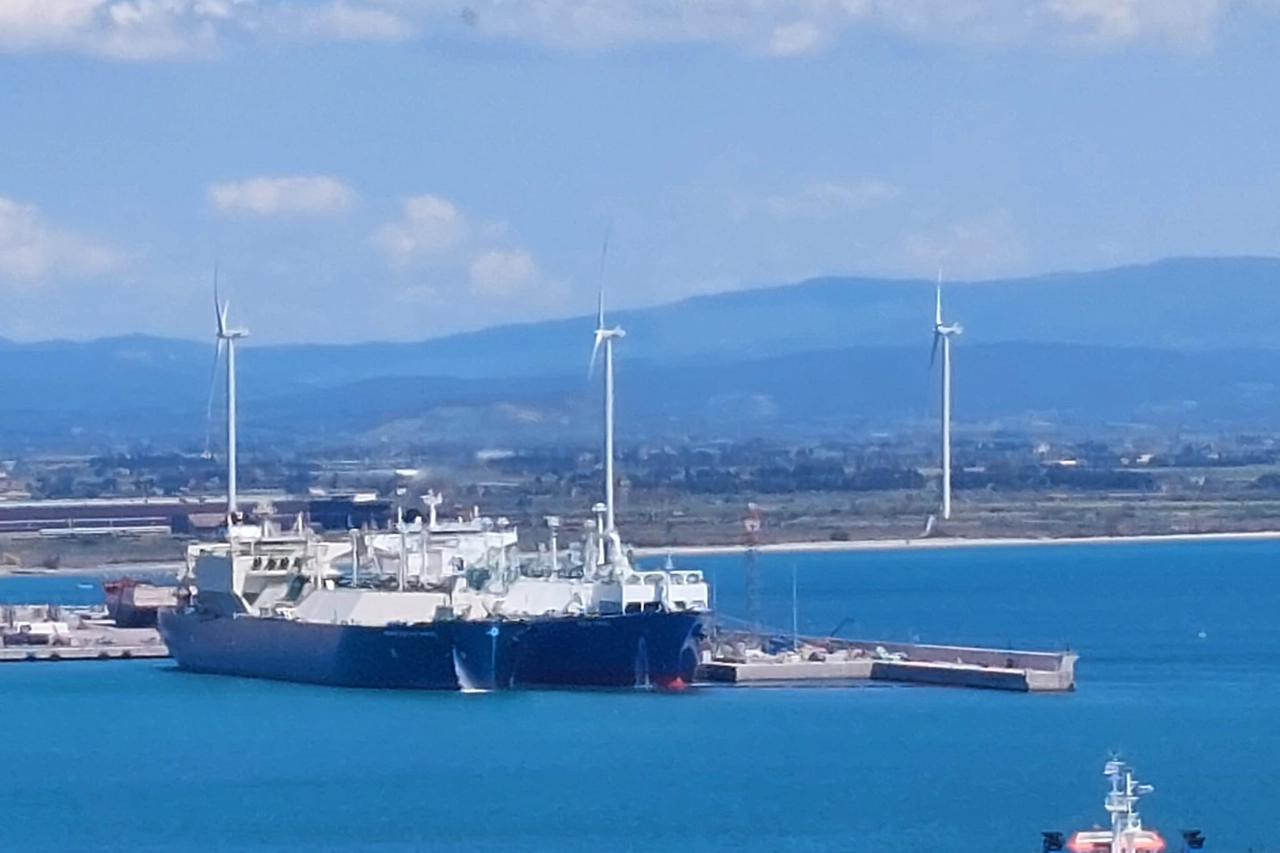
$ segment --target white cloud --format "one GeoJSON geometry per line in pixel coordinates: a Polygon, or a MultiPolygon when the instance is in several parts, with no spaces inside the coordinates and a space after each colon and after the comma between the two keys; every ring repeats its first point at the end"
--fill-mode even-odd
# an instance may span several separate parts
{"type": "MultiPolygon", "coordinates": [[[[419,195],[403,199],[401,217],[378,228],[373,235],[373,243],[385,256],[392,270],[402,274],[408,281],[394,296],[395,301],[407,305],[435,303],[443,299],[446,292],[456,293],[461,288],[481,297],[505,297],[529,292],[533,285],[545,284],[532,254],[523,249],[493,244],[507,241],[507,228],[499,222],[471,221],[451,200],[435,195],[419,195]],[[428,284],[413,280],[424,274],[430,277],[428,284]]],[[[551,292],[556,289],[549,286],[541,289],[551,292]]]]}
{"type": "Polygon", "coordinates": [[[442,197],[433,195],[421,195],[404,199],[402,203],[402,218],[396,222],[385,224],[375,233],[374,240],[395,266],[403,266],[415,260],[444,254],[458,247],[468,235],[469,227],[464,216],[452,202],[442,197]]]}
{"type": "Polygon", "coordinates": [[[316,216],[337,214],[349,208],[355,199],[355,193],[338,179],[328,176],[314,175],[310,176],[259,176],[240,181],[212,185],[208,192],[210,202],[219,211],[229,213],[249,213],[261,216],[316,216]]]}
{"type": "Polygon", "coordinates": [[[906,270],[931,271],[943,266],[945,274],[963,277],[979,277],[1024,272],[1030,260],[1031,252],[1009,212],[1000,211],[975,218],[956,221],[932,230],[907,236],[901,244],[902,268],[906,270]]]}
{"type": "Polygon", "coordinates": [[[740,196],[731,201],[732,212],[739,218],[762,214],[779,219],[822,216],[861,211],[889,202],[901,195],[901,189],[885,181],[864,179],[848,183],[824,180],[807,183],[794,192],[761,197],[740,196]]]}
{"type": "Polygon", "coordinates": [[[1210,41],[1219,21],[1234,8],[1274,5],[1274,0],[769,0],[542,0],[536,3],[501,0],[471,0],[460,17],[456,7],[433,0],[363,0],[374,7],[391,6],[416,19],[423,30],[447,35],[465,30],[486,37],[531,41],[558,47],[590,49],[649,44],[729,44],[766,55],[795,56],[819,50],[848,29],[861,26],[879,27],[930,40],[999,42],[1037,40],[1108,43],[1148,40],[1195,46],[1210,41]]]}
{"type": "Polygon", "coordinates": [[[535,283],[538,279],[538,270],[533,258],[526,250],[487,250],[475,255],[469,266],[469,280],[472,291],[484,296],[509,296],[535,283]]]}
{"type": "Polygon", "coordinates": [[[122,253],[106,244],[73,232],[59,229],[45,222],[34,208],[0,196],[0,281],[14,286],[33,286],[49,278],[91,276],[107,272],[120,266],[123,261],[122,253]]]}
{"type": "Polygon", "coordinates": [[[797,56],[813,52],[821,47],[824,42],[823,32],[814,21],[802,20],[775,28],[769,39],[767,51],[770,55],[781,57],[797,56]]]}
{"type": "Polygon", "coordinates": [[[295,26],[308,36],[320,39],[373,42],[382,41],[400,41],[412,38],[416,31],[409,22],[391,10],[337,0],[319,7],[286,10],[279,20],[285,29],[295,26]]]}
{"type": "Polygon", "coordinates": [[[254,7],[252,0],[0,0],[0,50],[61,50],[86,53],[116,60],[133,61],[199,57],[215,54],[222,30],[238,27],[254,7]]]}
{"type": "Polygon", "coordinates": [[[1211,44],[1219,23],[1235,9],[1276,7],[1276,0],[767,0],[458,0],[332,0],[320,4],[311,0],[0,0],[0,50],[69,50],[122,60],[168,59],[213,55],[232,37],[384,42],[414,38],[489,38],[537,43],[563,49],[588,50],[643,45],[720,44],[762,55],[789,57],[818,51],[855,27],[876,27],[931,41],[994,42],[1041,41],[1109,45],[1148,41],[1198,48],[1211,44]]]}

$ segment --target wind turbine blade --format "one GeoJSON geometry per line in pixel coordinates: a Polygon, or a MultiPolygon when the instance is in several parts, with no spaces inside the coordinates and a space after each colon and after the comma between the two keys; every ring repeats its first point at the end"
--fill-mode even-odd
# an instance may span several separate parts
{"type": "Polygon", "coordinates": [[[931,369],[935,362],[938,350],[939,341],[942,336],[939,332],[934,333],[929,365],[931,369]]]}
{"type": "Polygon", "coordinates": [[[589,364],[588,375],[589,380],[594,376],[594,372],[603,338],[600,334],[596,334],[589,364]]]}
{"type": "Polygon", "coordinates": [[[226,309],[222,304],[220,298],[218,282],[218,265],[215,261],[214,274],[214,292],[213,297],[217,327],[217,333],[220,339],[225,332],[226,309]]]}
{"type": "Polygon", "coordinates": [[[594,375],[595,366],[604,337],[605,324],[604,305],[604,275],[610,236],[611,235],[612,221],[607,224],[602,244],[598,277],[598,298],[597,325],[594,337],[594,342],[588,369],[588,379],[594,375]]]}
{"type": "Polygon", "coordinates": [[[215,348],[215,352],[210,377],[206,417],[206,437],[202,456],[206,458],[211,458],[211,447],[213,428],[213,413],[218,367],[221,357],[224,342],[222,338],[218,338],[215,348]]]}
{"type": "Polygon", "coordinates": [[[599,272],[599,278],[603,279],[612,225],[612,221],[609,221],[606,226],[606,229],[602,244],[601,258],[599,272]]]}
{"type": "Polygon", "coordinates": [[[597,329],[604,329],[604,276],[610,237],[611,233],[612,221],[607,225],[604,238],[602,244],[600,263],[598,274],[598,322],[597,329]]]}
{"type": "Polygon", "coordinates": [[[942,273],[940,267],[937,282],[935,288],[935,325],[942,326],[942,314],[941,279],[942,273]]]}

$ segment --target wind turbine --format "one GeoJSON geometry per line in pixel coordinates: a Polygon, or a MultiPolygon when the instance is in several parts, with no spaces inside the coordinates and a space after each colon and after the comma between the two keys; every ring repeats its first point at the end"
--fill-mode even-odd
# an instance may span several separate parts
{"type": "Polygon", "coordinates": [[[942,272],[940,268],[935,289],[935,315],[930,366],[935,362],[940,344],[942,351],[941,408],[941,435],[942,497],[941,516],[943,520],[949,520],[952,514],[951,475],[951,349],[952,339],[962,333],[962,327],[959,323],[945,324],[942,318],[942,272]]]}
{"type": "Polygon", "coordinates": [[[237,445],[236,428],[237,424],[235,355],[236,341],[248,336],[248,329],[228,327],[229,300],[225,302],[220,300],[217,285],[217,271],[215,266],[214,305],[215,309],[217,348],[215,354],[215,368],[225,342],[226,348],[227,453],[227,512],[229,529],[234,523],[234,517],[237,512],[237,445]]]}
{"type": "Polygon", "coordinates": [[[614,341],[625,336],[624,330],[617,326],[608,329],[605,324],[604,293],[604,270],[609,238],[606,232],[601,254],[599,281],[597,326],[594,332],[594,341],[588,375],[593,376],[597,359],[602,348],[604,353],[604,429],[605,529],[601,532],[602,540],[609,541],[616,530],[615,522],[614,477],[614,368],[613,347],[614,341]]]}

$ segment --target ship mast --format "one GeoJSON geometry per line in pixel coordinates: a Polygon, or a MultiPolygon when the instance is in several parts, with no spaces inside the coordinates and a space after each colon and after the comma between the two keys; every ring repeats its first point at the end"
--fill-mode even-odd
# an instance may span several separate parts
{"type": "Polygon", "coordinates": [[[1141,820],[1135,807],[1140,796],[1150,793],[1154,790],[1152,785],[1139,783],[1128,764],[1117,760],[1107,762],[1104,772],[1112,784],[1104,805],[1112,818],[1111,853],[1135,853],[1137,836],[1143,832],[1141,820]]]}

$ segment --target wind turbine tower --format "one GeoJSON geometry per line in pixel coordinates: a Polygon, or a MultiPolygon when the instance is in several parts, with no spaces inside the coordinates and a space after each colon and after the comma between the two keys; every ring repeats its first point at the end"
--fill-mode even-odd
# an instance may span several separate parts
{"type": "Polygon", "coordinates": [[[226,349],[227,453],[227,510],[229,531],[234,524],[237,511],[237,440],[236,377],[235,356],[236,342],[248,336],[247,329],[229,327],[227,321],[230,300],[223,302],[218,298],[216,271],[214,301],[217,326],[217,347],[219,355],[225,343],[226,349]]]}
{"type": "Polygon", "coordinates": [[[601,533],[603,541],[610,541],[616,531],[615,514],[614,443],[614,341],[626,336],[624,330],[617,326],[608,329],[605,324],[603,271],[608,247],[607,235],[602,250],[601,258],[597,324],[594,334],[594,342],[588,375],[593,374],[598,356],[603,348],[604,400],[604,463],[605,497],[604,529],[601,533]]]}
{"type": "Polygon", "coordinates": [[[951,456],[951,385],[952,371],[951,354],[952,340],[964,331],[959,323],[944,324],[942,312],[942,275],[940,269],[935,289],[935,319],[933,329],[933,342],[930,365],[936,361],[939,345],[942,351],[941,382],[941,464],[942,472],[941,495],[941,518],[948,521],[952,515],[951,456]]]}

